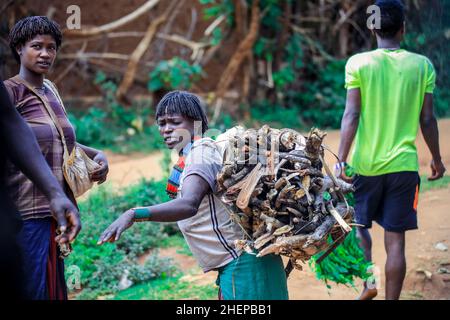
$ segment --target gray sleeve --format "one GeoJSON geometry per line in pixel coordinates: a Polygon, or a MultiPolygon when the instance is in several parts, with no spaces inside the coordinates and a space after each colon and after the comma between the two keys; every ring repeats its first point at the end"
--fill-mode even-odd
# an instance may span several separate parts
{"type": "Polygon", "coordinates": [[[222,156],[217,147],[213,146],[209,144],[203,144],[192,148],[186,160],[186,165],[184,171],[184,176],[183,180],[190,175],[196,174],[205,180],[209,185],[213,193],[217,193],[217,182],[216,178],[218,174],[222,167],[222,156]]]}

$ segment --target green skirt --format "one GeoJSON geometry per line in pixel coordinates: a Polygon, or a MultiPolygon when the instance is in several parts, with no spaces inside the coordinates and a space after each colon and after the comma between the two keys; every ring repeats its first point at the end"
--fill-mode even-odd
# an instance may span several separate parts
{"type": "Polygon", "coordinates": [[[220,288],[222,296],[224,300],[288,300],[287,281],[281,256],[272,254],[258,258],[254,255],[243,252],[239,257],[219,269],[219,273],[216,283],[220,288]]]}

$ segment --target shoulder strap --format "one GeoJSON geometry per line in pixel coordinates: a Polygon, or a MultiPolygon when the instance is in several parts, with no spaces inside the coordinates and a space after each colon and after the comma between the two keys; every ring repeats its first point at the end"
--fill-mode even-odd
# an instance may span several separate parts
{"type": "Polygon", "coordinates": [[[48,89],[52,92],[57,99],[61,106],[65,114],[67,115],[67,113],[65,107],[57,89],[55,85],[50,80],[46,79],[44,79],[44,85],[46,85],[48,89]]]}
{"type": "Polygon", "coordinates": [[[15,76],[13,79],[18,82],[23,84],[24,85],[34,94],[40,99],[49,114],[57,129],[62,141],[64,149],[68,154],[68,150],[65,138],[64,133],[57,117],[53,110],[49,104],[46,98],[42,97],[35,89],[34,87],[25,80],[19,77],[20,76],[15,76]]]}

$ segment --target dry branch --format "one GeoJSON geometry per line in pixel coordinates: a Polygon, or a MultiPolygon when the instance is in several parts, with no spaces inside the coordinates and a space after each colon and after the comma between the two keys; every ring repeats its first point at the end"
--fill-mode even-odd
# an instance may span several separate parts
{"type": "Polygon", "coordinates": [[[157,37],[163,39],[177,43],[190,48],[192,51],[191,57],[189,57],[193,60],[196,60],[201,50],[209,45],[208,43],[191,41],[181,36],[177,35],[172,35],[158,34],[157,37]]]}
{"type": "Polygon", "coordinates": [[[64,36],[69,36],[67,37],[76,36],[91,36],[100,34],[108,32],[116,29],[120,27],[133,21],[151,9],[157,4],[159,3],[159,0],[149,0],[144,4],[140,7],[131,13],[117,20],[107,24],[100,26],[89,28],[83,28],[79,30],[77,29],[69,30],[71,29],[64,29],[63,32],[64,36]]]}
{"type": "MultiPolygon", "coordinates": [[[[130,58],[130,56],[125,54],[113,53],[107,52],[103,53],[91,52],[85,52],[83,53],[74,53],[62,54],[58,55],[58,59],[76,59],[80,60],[101,59],[126,60],[127,62],[130,58]]],[[[154,62],[138,62],[146,66],[150,67],[154,67],[154,62]]]]}
{"type": "MultiPolygon", "coordinates": [[[[217,86],[215,92],[215,96],[217,102],[224,97],[225,93],[228,89],[234,78],[238,70],[242,63],[245,59],[250,54],[257,37],[260,23],[260,19],[259,0],[254,0],[252,4],[251,19],[249,31],[245,38],[244,38],[231,58],[220,79],[217,86]]],[[[212,122],[216,122],[214,118],[212,122]]],[[[217,104],[215,108],[218,108],[217,104]]]]}
{"type": "Polygon", "coordinates": [[[146,32],[144,38],[140,42],[132,54],[128,63],[127,70],[119,86],[117,91],[116,96],[119,101],[123,101],[126,93],[131,85],[132,85],[138,64],[141,58],[144,54],[151,42],[159,26],[166,21],[176,2],[173,0],[171,4],[163,14],[154,20],[149,26],[146,32]]]}

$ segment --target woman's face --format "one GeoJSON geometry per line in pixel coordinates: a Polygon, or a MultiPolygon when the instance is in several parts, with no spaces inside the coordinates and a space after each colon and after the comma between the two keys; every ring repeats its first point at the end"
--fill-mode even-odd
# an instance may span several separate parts
{"type": "Polygon", "coordinates": [[[57,49],[56,43],[54,39],[51,35],[38,35],[33,38],[25,43],[23,47],[22,47],[17,50],[21,61],[21,65],[30,71],[37,74],[47,74],[54,61],[56,57],[57,49]]]}
{"type": "Polygon", "coordinates": [[[189,143],[191,142],[194,132],[194,120],[184,116],[177,114],[165,114],[157,119],[160,134],[163,138],[165,143],[169,149],[175,149],[180,150],[189,143]]]}

